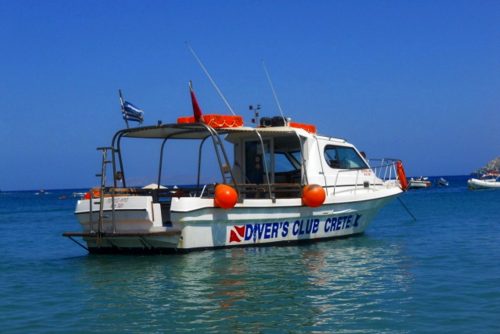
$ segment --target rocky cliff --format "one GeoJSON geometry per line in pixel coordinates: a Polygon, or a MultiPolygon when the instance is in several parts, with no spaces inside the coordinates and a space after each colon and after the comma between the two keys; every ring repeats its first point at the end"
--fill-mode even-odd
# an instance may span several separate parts
{"type": "Polygon", "coordinates": [[[483,167],[477,170],[476,173],[479,174],[484,174],[490,172],[495,172],[499,173],[500,171],[500,157],[498,157],[492,160],[483,167]]]}

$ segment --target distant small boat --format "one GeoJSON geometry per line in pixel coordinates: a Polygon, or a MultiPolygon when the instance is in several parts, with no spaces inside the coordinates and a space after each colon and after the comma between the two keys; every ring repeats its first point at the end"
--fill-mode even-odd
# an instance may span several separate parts
{"type": "Polygon", "coordinates": [[[480,179],[474,178],[469,179],[467,183],[468,183],[468,187],[473,190],[476,189],[500,188],[500,176],[487,174],[487,175],[482,176],[480,179]]]}
{"type": "Polygon", "coordinates": [[[417,178],[411,178],[409,182],[409,188],[413,188],[415,189],[422,188],[426,188],[432,186],[432,184],[428,179],[428,177],[421,177],[417,178]]]}
{"type": "Polygon", "coordinates": [[[449,182],[445,179],[441,177],[442,178],[439,178],[437,182],[439,186],[449,186],[449,182]]]}

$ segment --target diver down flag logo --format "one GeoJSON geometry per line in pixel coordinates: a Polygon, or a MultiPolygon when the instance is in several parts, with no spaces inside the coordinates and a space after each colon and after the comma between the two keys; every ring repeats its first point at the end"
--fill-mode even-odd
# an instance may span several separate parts
{"type": "Polygon", "coordinates": [[[245,225],[241,226],[233,226],[233,227],[230,231],[230,237],[229,241],[230,243],[235,242],[241,242],[244,236],[245,232],[245,225]]]}

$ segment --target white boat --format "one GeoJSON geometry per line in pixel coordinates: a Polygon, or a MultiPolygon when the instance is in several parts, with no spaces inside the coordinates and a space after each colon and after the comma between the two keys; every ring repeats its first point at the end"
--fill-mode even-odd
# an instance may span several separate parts
{"type": "Polygon", "coordinates": [[[468,188],[471,189],[491,189],[500,188],[500,176],[496,175],[485,175],[479,179],[475,178],[472,178],[468,180],[468,188]]]}
{"type": "Polygon", "coordinates": [[[198,121],[191,117],[180,117],[176,123],[125,129],[114,134],[111,147],[101,148],[103,155],[101,187],[93,189],[77,202],[75,213],[81,227],[81,232],[67,232],[63,234],[93,253],[118,252],[165,252],[239,246],[249,246],[308,241],[344,237],[363,233],[378,211],[390,201],[400,195],[407,184],[400,160],[379,159],[377,167],[371,167],[354,146],[343,139],[318,135],[315,126],[292,122],[283,118],[262,119],[259,127],[245,127],[240,116],[205,115],[198,121]],[[129,187],[122,158],[124,154],[121,142],[144,138],[157,140],[160,144],[157,187],[129,187]],[[194,148],[198,153],[198,173],[185,183],[195,186],[160,187],[165,173],[183,165],[181,157],[166,168],[163,153],[166,142],[169,146],[181,141],[194,143],[194,148]],[[202,183],[202,153],[208,144],[212,147],[220,179],[218,183],[202,183]],[[112,169],[111,185],[105,185],[107,169],[112,169]]]}
{"type": "Polygon", "coordinates": [[[421,177],[417,178],[411,178],[409,181],[409,188],[426,188],[432,186],[431,180],[430,182],[428,179],[428,177],[421,177]]]}

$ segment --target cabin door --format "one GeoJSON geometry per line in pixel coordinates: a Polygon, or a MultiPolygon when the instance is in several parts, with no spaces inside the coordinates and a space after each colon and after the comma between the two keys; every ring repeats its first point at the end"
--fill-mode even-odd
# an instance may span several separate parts
{"type": "Polygon", "coordinates": [[[244,149],[245,171],[244,170],[246,183],[251,184],[259,184],[266,183],[267,181],[265,174],[264,158],[268,168],[270,182],[274,183],[272,173],[273,168],[272,147],[271,139],[265,139],[263,149],[261,142],[257,140],[253,140],[245,141],[244,149]]]}

